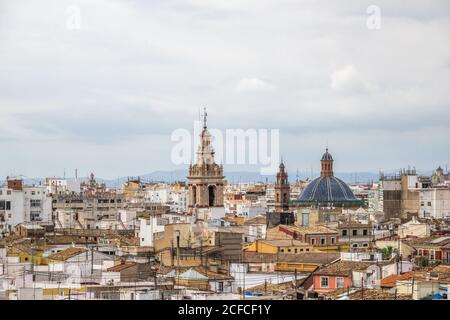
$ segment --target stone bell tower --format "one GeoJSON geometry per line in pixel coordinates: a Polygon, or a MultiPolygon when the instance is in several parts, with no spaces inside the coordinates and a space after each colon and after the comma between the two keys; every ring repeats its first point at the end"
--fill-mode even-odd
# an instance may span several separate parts
{"type": "Polygon", "coordinates": [[[282,159],[279,167],[279,171],[276,176],[275,193],[275,212],[281,213],[282,212],[286,212],[289,210],[290,190],[290,186],[288,182],[288,175],[285,170],[285,166],[282,159]]]}
{"type": "Polygon", "coordinates": [[[192,214],[194,208],[200,208],[223,207],[224,205],[223,193],[224,183],[223,166],[215,163],[214,156],[215,152],[211,143],[211,136],[207,128],[207,116],[206,109],[204,109],[203,120],[203,129],[200,135],[200,143],[198,147],[196,163],[189,166],[189,173],[187,177],[188,181],[189,199],[189,210],[192,214]]]}
{"type": "Polygon", "coordinates": [[[268,211],[266,214],[267,225],[269,228],[274,227],[280,224],[290,225],[295,223],[295,217],[294,213],[289,211],[290,207],[290,186],[288,180],[288,175],[286,171],[284,163],[282,159],[279,166],[279,170],[276,176],[276,180],[274,188],[275,199],[274,200],[274,212],[268,211]]]}

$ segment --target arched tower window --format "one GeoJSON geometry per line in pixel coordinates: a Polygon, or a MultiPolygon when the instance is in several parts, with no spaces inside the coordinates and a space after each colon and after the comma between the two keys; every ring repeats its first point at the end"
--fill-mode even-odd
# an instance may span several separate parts
{"type": "Polygon", "coordinates": [[[208,187],[209,204],[210,208],[212,206],[214,206],[215,200],[215,196],[216,190],[215,186],[212,186],[212,185],[208,187]]]}
{"type": "Polygon", "coordinates": [[[195,206],[197,202],[197,197],[196,186],[192,186],[192,205],[195,206]]]}

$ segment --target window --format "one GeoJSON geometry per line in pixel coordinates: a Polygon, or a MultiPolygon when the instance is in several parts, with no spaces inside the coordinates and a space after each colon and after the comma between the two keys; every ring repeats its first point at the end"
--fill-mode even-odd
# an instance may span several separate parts
{"type": "Polygon", "coordinates": [[[288,249],[288,252],[291,252],[291,249],[288,249]]]}
{"type": "Polygon", "coordinates": [[[316,239],[312,238],[311,241],[311,245],[315,245],[316,239]]]}
{"type": "Polygon", "coordinates": [[[418,253],[419,256],[423,256],[423,251],[424,250],[420,249],[419,248],[418,253]]]}
{"type": "Polygon", "coordinates": [[[336,243],[336,238],[332,237],[331,239],[331,243],[334,244],[336,243]]]}
{"type": "Polygon", "coordinates": [[[325,238],[321,238],[320,241],[321,245],[325,245],[325,241],[326,239],[325,238]]]}
{"type": "Polygon", "coordinates": [[[347,236],[347,230],[342,230],[342,236],[347,236]]]}
{"type": "Polygon", "coordinates": [[[0,210],[11,210],[11,201],[0,200],[0,210]]]}
{"type": "Polygon", "coordinates": [[[428,206],[431,206],[431,202],[428,202],[428,206]]]}
{"type": "Polygon", "coordinates": [[[31,199],[30,202],[30,206],[33,207],[40,207],[41,203],[41,201],[39,200],[31,199]]]}
{"type": "Polygon", "coordinates": [[[320,277],[321,288],[328,288],[328,277],[320,277]]]}
{"type": "Polygon", "coordinates": [[[295,247],[295,253],[299,252],[298,251],[297,247],[296,249],[295,247]]]}
{"type": "Polygon", "coordinates": [[[353,231],[352,229],[352,234],[353,236],[357,236],[357,231],[355,228],[353,231]]]}
{"type": "Polygon", "coordinates": [[[368,230],[366,229],[363,230],[363,235],[366,236],[368,235],[368,230]]]}
{"type": "Polygon", "coordinates": [[[40,216],[40,212],[30,212],[30,220],[33,221],[40,221],[42,220],[40,216]]]}
{"type": "Polygon", "coordinates": [[[280,252],[284,252],[284,249],[282,248],[281,247],[280,252]]]}
{"type": "Polygon", "coordinates": [[[11,190],[7,190],[7,195],[11,195],[11,190]]]}
{"type": "Polygon", "coordinates": [[[435,250],[430,250],[430,260],[435,260],[435,250]]]}
{"type": "Polygon", "coordinates": [[[364,242],[363,247],[368,247],[368,245],[369,244],[365,243],[364,242]]]}
{"type": "Polygon", "coordinates": [[[342,277],[337,277],[336,280],[336,288],[344,288],[344,278],[342,277]]]}

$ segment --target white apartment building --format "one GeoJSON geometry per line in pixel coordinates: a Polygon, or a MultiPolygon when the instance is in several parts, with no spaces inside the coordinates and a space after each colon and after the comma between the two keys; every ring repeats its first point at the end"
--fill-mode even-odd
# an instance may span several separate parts
{"type": "Polygon", "coordinates": [[[400,238],[405,238],[409,236],[419,237],[429,237],[431,234],[431,228],[429,224],[427,223],[421,223],[413,216],[412,220],[398,226],[398,232],[397,232],[400,238]]]}
{"type": "Polygon", "coordinates": [[[10,233],[13,227],[20,223],[29,222],[51,222],[52,218],[52,197],[49,195],[45,186],[22,186],[19,188],[9,188],[6,186],[0,188],[0,236],[10,233]]]}
{"type": "Polygon", "coordinates": [[[152,247],[154,244],[154,238],[155,234],[160,232],[164,232],[164,226],[168,223],[168,219],[163,219],[159,217],[153,216],[138,219],[140,223],[139,234],[139,240],[140,246],[148,246],[152,247]]]}
{"type": "Polygon", "coordinates": [[[440,219],[450,217],[450,188],[429,188],[425,189],[421,189],[419,192],[420,209],[419,210],[419,217],[431,218],[440,219]]]}
{"type": "Polygon", "coordinates": [[[80,193],[80,182],[78,179],[74,178],[70,179],[54,177],[49,177],[45,179],[45,184],[48,193],[54,195],[59,194],[76,193],[80,193]]]}
{"type": "Polygon", "coordinates": [[[371,190],[369,190],[368,195],[368,202],[369,210],[374,211],[383,211],[383,191],[381,185],[382,184],[374,184],[371,190]]]}
{"type": "Polygon", "coordinates": [[[154,203],[166,204],[170,206],[170,212],[186,212],[188,204],[188,190],[183,187],[175,187],[167,185],[159,185],[149,190],[146,190],[145,195],[145,202],[154,203]]]}
{"type": "Polygon", "coordinates": [[[263,205],[260,201],[253,202],[249,200],[244,200],[241,199],[237,200],[224,200],[225,213],[233,214],[242,217],[248,218],[252,218],[258,215],[266,215],[267,207],[263,201],[263,205]]]}
{"type": "Polygon", "coordinates": [[[268,208],[264,207],[256,206],[245,204],[240,204],[236,206],[236,215],[248,218],[252,218],[258,215],[265,215],[268,208]]]}

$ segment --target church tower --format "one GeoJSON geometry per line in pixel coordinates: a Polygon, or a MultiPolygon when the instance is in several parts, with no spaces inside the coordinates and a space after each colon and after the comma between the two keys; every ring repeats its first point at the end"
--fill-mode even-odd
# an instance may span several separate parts
{"type": "Polygon", "coordinates": [[[279,167],[279,171],[276,176],[275,193],[275,212],[280,213],[289,211],[290,190],[290,186],[288,182],[288,175],[285,170],[285,166],[282,159],[279,167]]]}
{"type": "Polygon", "coordinates": [[[189,203],[189,210],[192,214],[194,208],[200,208],[223,207],[224,203],[223,194],[224,183],[223,166],[215,163],[214,156],[215,152],[211,142],[211,136],[207,128],[207,114],[205,108],[203,116],[203,129],[200,135],[200,143],[198,146],[196,163],[190,165],[188,177],[189,203]]]}

